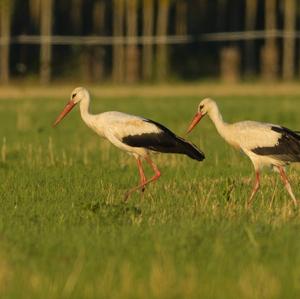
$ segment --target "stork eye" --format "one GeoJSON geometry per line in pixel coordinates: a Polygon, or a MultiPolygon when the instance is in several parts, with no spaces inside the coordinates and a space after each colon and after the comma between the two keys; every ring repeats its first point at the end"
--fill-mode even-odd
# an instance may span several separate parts
{"type": "Polygon", "coordinates": [[[76,95],[76,94],[75,92],[72,96],[72,100],[76,95]]]}
{"type": "Polygon", "coordinates": [[[204,105],[200,105],[200,109],[201,111],[204,107],[204,105]]]}

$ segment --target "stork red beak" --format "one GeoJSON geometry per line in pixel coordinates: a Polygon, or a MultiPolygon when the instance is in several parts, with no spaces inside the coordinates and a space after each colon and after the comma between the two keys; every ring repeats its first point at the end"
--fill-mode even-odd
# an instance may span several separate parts
{"type": "Polygon", "coordinates": [[[54,128],[73,108],[73,107],[77,104],[73,102],[75,101],[70,100],[66,105],[63,110],[57,118],[53,125],[54,128]]]}
{"type": "Polygon", "coordinates": [[[193,129],[199,122],[203,116],[204,115],[200,112],[197,112],[194,117],[187,131],[187,134],[191,132],[193,129]]]}

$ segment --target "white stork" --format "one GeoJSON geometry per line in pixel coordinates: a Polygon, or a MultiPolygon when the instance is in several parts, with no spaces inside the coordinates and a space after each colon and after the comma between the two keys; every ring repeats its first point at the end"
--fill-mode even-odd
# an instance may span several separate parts
{"type": "Polygon", "coordinates": [[[99,135],[106,138],[117,147],[134,156],[137,162],[141,183],[127,192],[125,196],[126,201],[131,193],[139,189],[143,191],[146,185],[158,179],[161,175],[161,173],[156,165],[150,160],[150,152],[173,153],[184,154],[195,160],[202,161],[205,155],[193,144],[177,136],[167,128],[160,124],[151,120],[136,116],[114,111],[106,112],[94,115],[89,113],[90,96],[88,91],[82,87],[78,87],[71,92],[71,97],[64,109],[53,124],[55,126],[66,116],[77,103],[80,103],[80,110],[81,116],[86,125],[96,132],[99,135]],[[151,167],[155,173],[153,177],[147,180],[144,173],[142,165],[143,158],[151,167]]]}
{"type": "Polygon", "coordinates": [[[299,133],[278,125],[251,121],[246,121],[230,124],[224,122],[218,108],[216,102],[211,99],[207,98],[199,103],[198,110],[191,123],[188,129],[188,133],[197,125],[203,116],[208,115],[214,124],[219,134],[231,145],[238,149],[241,149],[250,159],[253,163],[256,175],[255,183],[248,202],[251,203],[260,186],[260,171],[263,166],[269,166],[273,167],[279,171],[282,180],[288,192],[292,199],[295,206],[297,205],[297,201],[286,175],[284,167],[293,162],[300,162],[300,137],[299,133]]]}

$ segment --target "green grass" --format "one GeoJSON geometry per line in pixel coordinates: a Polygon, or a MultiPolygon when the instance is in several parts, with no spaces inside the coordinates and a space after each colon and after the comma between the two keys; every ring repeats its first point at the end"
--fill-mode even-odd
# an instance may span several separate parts
{"type": "MultiPolygon", "coordinates": [[[[299,211],[294,209],[276,174],[267,170],[263,176],[262,187],[251,210],[244,206],[252,185],[253,169],[247,157],[229,147],[217,134],[209,119],[205,117],[189,137],[206,153],[206,161],[199,163],[179,155],[157,155],[153,157],[163,174],[158,182],[148,187],[144,195],[134,194],[126,204],[121,201],[125,191],[138,183],[138,172],[133,158],[115,148],[89,130],[81,121],[78,111],[73,111],[55,130],[50,126],[66,102],[50,99],[24,99],[0,101],[0,144],[1,148],[0,181],[0,298],[103,298],[107,299],[128,298],[300,298],[300,222],[299,211]]],[[[116,110],[141,115],[163,123],[178,134],[183,135],[201,98],[149,98],[94,99],[91,110],[95,113],[110,110],[116,110]]],[[[299,100],[295,97],[220,97],[218,101],[225,120],[232,122],[247,119],[278,123],[294,129],[300,129],[299,100]]],[[[292,165],[288,172],[295,192],[300,197],[300,168],[292,165]]]]}

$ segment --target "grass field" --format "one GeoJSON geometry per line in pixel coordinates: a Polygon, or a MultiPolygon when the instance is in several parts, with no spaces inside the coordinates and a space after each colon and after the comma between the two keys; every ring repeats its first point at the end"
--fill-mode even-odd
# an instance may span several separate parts
{"type": "MultiPolygon", "coordinates": [[[[158,155],[154,158],[163,173],[161,179],[147,189],[142,198],[138,192],[126,204],[121,201],[125,191],[139,182],[135,160],[99,138],[82,123],[78,111],[73,111],[55,130],[50,126],[68,99],[67,98],[15,99],[0,101],[0,125],[1,149],[0,180],[1,207],[0,216],[0,298],[17,298],[106,298],[223,298],[300,298],[300,211],[294,209],[276,174],[266,170],[263,176],[262,187],[251,210],[244,207],[252,185],[253,169],[248,158],[230,148],[217,134],[209,119],[204,119],[189,137],[206,153],[206,161],[199,163],[179,155],[158,155]]],[[[183,135],[201,97],[148,97],[95,98],[90,109],[96,113],[109,110],[116,110],[141,115],[163,123],[178,134],[183,135]]],[[[298,96],[225,96],[217,98],[225,120],[232,122],[245,119],[252,119],[278,123],[300,130],[300,101],[298,96]]],[[[289,168],[290,179],[296,195],[300,196],[300,168],[296,165],[289,168]]]]}

